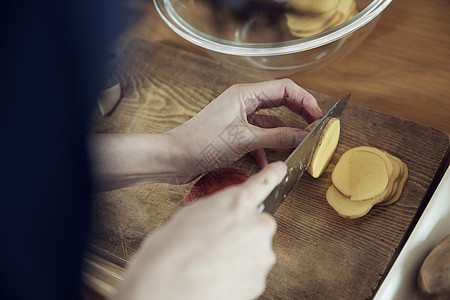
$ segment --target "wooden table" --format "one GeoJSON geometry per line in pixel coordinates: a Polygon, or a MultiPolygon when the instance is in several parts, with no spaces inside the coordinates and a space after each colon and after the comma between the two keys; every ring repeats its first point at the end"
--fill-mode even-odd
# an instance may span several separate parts
{"type": "MultiPolygon", "coordinates": [[[[348,56],[323,69],[305,74],[297,74],[290,77],[303,87],[338,97],[348,92],[352,93],[352,102],[362,105],[450,133],[450,100],[447,95],[450,91],[450,38],[450,27],[447,21],[450,16],[450,2],[443,0],[429,2],[397,0],[390,5],[370,37],[358,48],[348,56]]],[[[159,17],[150,1],[130,2],[130,12],[135,21],[121,37],[117,45],[118,51],[132,38],[138,37],[181,48],[199,54],[203,54],[202,50],[180,38],[169,29],[159,17]]],[[[95,261],[104,265],[113,276],[121,276],[123,270],[108,261],[95,261]]],[[[94,292],[85,288],[85,299],[102,299],[94,292]]]]}

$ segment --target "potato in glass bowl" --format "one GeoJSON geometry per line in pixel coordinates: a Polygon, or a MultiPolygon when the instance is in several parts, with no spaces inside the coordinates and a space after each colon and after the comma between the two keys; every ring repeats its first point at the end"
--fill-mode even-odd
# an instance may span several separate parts
{"type": "Polygon", "coordinates": [[[180,36],[202,48],[214,58],[228,66],[237,70],[263,73],[273,77],[282,77],[322,67],[349,53],[366,39],[375,26],[382,12],[390,4],[391,0],[375,0],[371,1],[359,0],[215,0],[154,0],[157,11],[168,26],[180,36]]]}

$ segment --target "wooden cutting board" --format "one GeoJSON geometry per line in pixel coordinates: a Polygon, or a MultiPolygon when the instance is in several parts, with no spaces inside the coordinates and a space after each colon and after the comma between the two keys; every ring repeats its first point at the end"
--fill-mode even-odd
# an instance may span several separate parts
{"type": "MultiPolygon", "coordinates": [[[[273,242],[278,261],[268,276],[267,287],[262,299],[364,299],[372,297],[408,234],[409,229],[428,201],[449,149],[449,136],[436,130],[353,104],[351,99],[341,118],[341,139],[335,155],[326,173],[320,179],[314,179],[306,174],[294,188],[275,214],[279,226],[273,242]],[[341,155],[348,149],[360,145],[377,147],[401,158],[409,167],[409,177],[400,200],[395,205],[374,208],[363,218],[351,220],[340,218],[325,201],[325,192],[330,184],[330,172],[341,155]]],[[[215,61],[166,46],[142,40],[133,40],[115,60],[115,70],[114,74],[121,82],[123,95],[120,103],[110,116],[102,117],[99,112],[93,116],[93,131],[102,133],[163,132],[183,123],[191,117],[232,84],[237,83],[261,81],[262,77],[239,74],[223,67],[215,61]]],[[[182,205],[182,199],[192,185],[175,186],[164,184],[151,184],[94,195],[93,219],[89,251],[123,268],[131,258],[145,236],[166,222],[182,205]]],[[[285,108],[269,111],[282,117],[288,125],[302,127],[307,124],[285,108]]],[[[259,170],[251,158],[246,156],[233,165],[252,174],[259,170]]],[[[312,91],[324,111],[328,110],[338,99],[312,91]]],[[[268,151],[269,160],[284,159],[289,151],[268,151]]]]}

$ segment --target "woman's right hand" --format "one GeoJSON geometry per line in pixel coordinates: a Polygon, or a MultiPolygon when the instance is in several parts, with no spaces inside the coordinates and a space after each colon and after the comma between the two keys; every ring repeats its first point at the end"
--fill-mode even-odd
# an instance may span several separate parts
{"type": "Polygon", "coordinates": [[[114,299],[236,299],[254,299],[263,293],[267,274],[275,262],[275,257],[272,247],[272,239],[276,229],[276,223],[272,215],[258,212],[258,207],[286,174],[286,165],[280,161],[269,165],[242,184],[230,187],[216,193],[180,210],[171,221],[147,237],[131,264],[126,278],[114,299]]]}

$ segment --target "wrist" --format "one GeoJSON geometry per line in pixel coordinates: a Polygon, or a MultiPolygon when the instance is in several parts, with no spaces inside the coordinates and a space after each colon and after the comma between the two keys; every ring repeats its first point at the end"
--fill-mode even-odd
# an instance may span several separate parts
{"type": "Polygon", "coordinates": [[[170,168],[173,172],[174,176],[165,182],[175,184],[182,184],[190,182],[200,175],[201,172],[198,167],[198,160],[192,147],[194,144],[192,140],[187,136],[174,130],[172,130],[163,134],[166,141],[170,148],[170,155],[169,160],[170,168]]]}
{"type": "Polygon", "coordinates": [[[89,141],[94,176],[97,191],[103,191],[116,189],[130,186],[154,183],[176,182],[180,172],[180,168],[183,164],[180,157],[181,153],[177,146],[177,141],[169,134],[96,134],[91,136],[89,141]]]}

